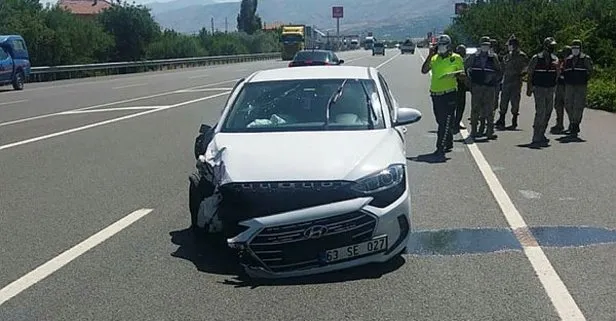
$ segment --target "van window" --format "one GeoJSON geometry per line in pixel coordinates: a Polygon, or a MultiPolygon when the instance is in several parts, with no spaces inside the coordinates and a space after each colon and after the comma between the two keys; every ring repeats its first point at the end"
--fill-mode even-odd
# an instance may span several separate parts
{"type": "Polygon", "coordinates": [[[8,58],[9,56],[9,54],[2,48],[0,48],[0,60],[4,60],[8,58]]]}
{"type": "Polygon", "coordinates": [[[26,51],[26,47],[24,42],[21,40],[13,40],[12,42],[12,46],[14,51],[26,51]]]}

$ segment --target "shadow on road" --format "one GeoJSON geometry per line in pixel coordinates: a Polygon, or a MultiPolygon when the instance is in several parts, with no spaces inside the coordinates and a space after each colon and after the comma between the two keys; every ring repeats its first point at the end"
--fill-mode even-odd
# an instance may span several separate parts
{"type": "MultiPolygon", "coordinates": [[[[345,270],[310,276],[271,280],[267,279],[252,279],[246,276],[235,258],[234,254],[219,241],[194,236],[191,229],[171,232],[172,242],[180,246],[171,256],[192,261],[199,271],[233,277],[220,282],[238,288],[248,287],[252,289],[262,286],[283,286],[313,284],[336,283],[367,279],[377,279],[400,268],[405,262],[405,258],[398,256],[388,262],[371,264],[345,270]]],[[[463,228],[455,229],[412,231],[405,254],[413,256],[452,256],[474,254],[486,254],[510,251],[521,251],[522,247],[514,233],[509,228],[463,228]]],[[[582,247],[604,244],[616,244],[616,230],[597,227],[573,226],[543,226],[529,228],[532,234],[540,246],[553,248],[582,247]]]]}
{"type": "Polygon", "coordinates": [[[564,136],[556,139],[558,142],[566,144],[567,143],[582,143],[587,141],[579,137],[573,136],[564,136]]]}
{"type": "Polygon", "coordinates": [[[425,154],[419,155],[415,157],[407,157],[407,160],[416,162],[429,163],[431,164],[444,163],[451,159],[452,158],[450,158],[446,156],[437,156],[431,153],[429,154],[425,154]]]}

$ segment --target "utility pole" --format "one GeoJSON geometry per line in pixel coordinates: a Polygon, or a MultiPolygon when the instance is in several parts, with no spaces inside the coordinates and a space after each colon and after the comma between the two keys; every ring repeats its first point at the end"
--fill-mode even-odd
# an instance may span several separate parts
{"type": "Polygon", "coordinates": [[[228,21],[226,16],[225,19],[225,33],[228,33],[228,21]]]}
{"type": "Polygon", "coordinates": [[[214,17],[211,17],[211,32],[213,36],[214,33],[214,17]]]}

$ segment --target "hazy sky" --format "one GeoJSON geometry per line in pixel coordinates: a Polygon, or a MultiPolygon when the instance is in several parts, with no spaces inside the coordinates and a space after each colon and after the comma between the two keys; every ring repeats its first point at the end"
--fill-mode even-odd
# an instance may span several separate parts
{"type": "MultiPolygon", "coordinates": [[[[129,2],[133,2],[133,1],[138,4],[142,4],[156,2],[165,2],[174,1],[172,0],[134,0],[129,2]]],[[[42,4],[43,3],[55,3],[58,1],[56,0],[40,0],[42,4]]]]}

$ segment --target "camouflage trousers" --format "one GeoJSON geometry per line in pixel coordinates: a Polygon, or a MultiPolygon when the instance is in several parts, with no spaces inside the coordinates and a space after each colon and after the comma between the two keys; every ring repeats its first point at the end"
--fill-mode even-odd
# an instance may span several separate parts
{"type": "Polygon", "coordinates": [[[535,115],[533,125],[533,135],[532,142],[541,142],[545,140],[545,134],[554,104],[555,87],[534,87],[533,91],[535,103],[535,115]]]}
{"type": "Polygon", "coordinates": [[[511,114],[515,116],[519,114],[519,112],[521,97],[522,81],[517,81],[507,82],[503,84],[500,103],[500,111],[499,111],[501,115],[506,115],[510,102],[511,104],[511,114]]]}
{"type": "Polygon", "coordinates": [[[586,107],[587,99],[587,85],[565,85],[565,108],[567,112],[570,124],[578,125],[581,123],[584,109],[586,107]]]}
{"type": "Polygon", "coordinates": [[[494,102],[497,91],[497,87],[474,84],[471,88],[471,119],[470,123],[471,127],[471,135],[483,134],[478,129],[479,122],[481,122],[481,129],[485,126],[487,135],[492,135],[494,132],[494,102]]]}

